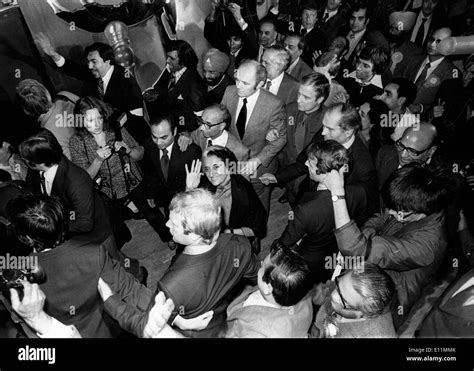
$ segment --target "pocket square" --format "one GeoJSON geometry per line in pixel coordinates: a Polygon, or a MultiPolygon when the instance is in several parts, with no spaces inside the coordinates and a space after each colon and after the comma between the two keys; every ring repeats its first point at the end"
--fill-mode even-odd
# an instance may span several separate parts
{"type": "Polygon", "coordinates": [[[180,100],[184,100],[184,99],[182,95],[181,93],[180,95],[176,98],[180,100]]]}

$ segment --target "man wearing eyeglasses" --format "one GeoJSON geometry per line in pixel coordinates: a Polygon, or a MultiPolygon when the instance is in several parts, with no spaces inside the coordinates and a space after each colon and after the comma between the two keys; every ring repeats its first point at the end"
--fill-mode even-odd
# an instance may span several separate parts
{"type": "Polygon", "coordinates": [[[220,104],[213,104],[205,109],[201,118],[197,119],[199,128],[190,133],[182,132],[178,140],[181,151],[185,151],[190,143],[196,143],[201,149],[203,153],[207,147],[219,145],[227,148],[234,153],[238,161],[247,161],[250,157],[250,149],[244,145],[233,135],[227,129],[230,123],[231,117],[229,112],[225,106],[220,104]]]}
{"type": "Polygon", "coordinates": [[[397,296],[391,308],[395,328],[397,329],[405,322],[412,307],[422,295],[423,289],[439,277],[441,265],[447,250],[447,236],[445,228],[445,211],[450,199],[450,193],[444,177],[418,165],[410,165],[398,169],[389,179],[385,194],[387,209],[371,218],[359,229],[349,215],[345,198],[343,171],[332,170],[326,177],[323,182],[334,197],[333,206],[335,222],[335,234],[339,250],[344,257],[363,257],[366,262],[373,263],[384,269],[393,280],[397,288],[397,296]]]}
{"type": "Polygon", "coordinates": [[[389,275],[376,265],[371,263],[364,263],[359,267],[347,270],[341,275],[336,277],[334,281],[330,281],[316,286],[313,301],[314,305],[321,305],[310,333],[310,337],[325,338],[392,338],[396,337],[389,305],[395,293],[395,288],[392,280],[389,275]]]}
{"type": "Polygon", "coordinates": [[[417,85],[417,95],[414,101],[409,107],[410,111],[417,114],[427,114],[434,106],[436,96],[440,86],[444,81],[462,76],[461,72],[457,70],[453,63],[447,59],[438,51],[437,46],[441,41],[451,36],[452,33],[450,28],[440,28],[435,31],[429,36],[426,48],[426,55],[410,60],[404,71],[400,71],[401,77],[405,77],[417,85]]]}

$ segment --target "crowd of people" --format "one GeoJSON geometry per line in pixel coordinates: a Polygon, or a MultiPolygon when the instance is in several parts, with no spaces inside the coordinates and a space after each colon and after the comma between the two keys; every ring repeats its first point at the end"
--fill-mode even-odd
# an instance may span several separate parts
{"type": "Polygon", "coordinates": [[[300,0],[295,10],[282,1],[269,1],[267,13],[257,12],[256,1],[231,2],[211,0],[211,13],[205,18],[204,35],[211,47],[199,59],[189,42],[172,39],[166,46],[166,74],[151,88],[142,92],[133,75],[115,63],[111,46],[97,42],[85,49],[85,61],[72,61],[59,54],[46,34],[34,35],[37,46],[61,72],[93,83],[93,89],[82,97],[66,91],[54,93],[37,80],[22,79],[16,88],[18,106],[37,123],[19,143],[0,133],[0,214],[12,230],[1,238],[8,242],[10,252],[34,256],[49,279],[38,283],[23,282],[21,295],[14,289],[9,290],[12,307],[40,337],[256,337],[315,338],[473,337],[472,284],[474,277],[474,87],[472,54],[445,56],[438,46],[447,37],[474,35],[474,7],[468,4],[461,13],[454,2],[439,0],[300,0]],[[133,236],[125,221],[131,219],[144,219],[175,254],[154,293],[147,286],[148,270],[120,250],[133,236]],[[260,242],[277,223],[270,217],[271,193],[276,186],[285,190],[277,202],[291,206],[288,221],[264,256],[260,242]],[[73,116],[75,128],[63,121],[73,116]]]}

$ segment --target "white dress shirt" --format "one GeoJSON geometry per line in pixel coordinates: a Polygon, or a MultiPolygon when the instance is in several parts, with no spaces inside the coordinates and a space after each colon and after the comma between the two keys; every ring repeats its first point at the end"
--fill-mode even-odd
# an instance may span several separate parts
{"type": "Polygon", "coordinates": [[[381,77],[382,76],[378,74],[374,74],[372,78],[367,82],[365,82],[365,83],[360,80],[356,78],[356,71],[352,71],[348,76],[349,77],[355,79],[359,84],[368,85],[372,84],[373,85],[382,89],[383,89],[383,85],[381,77]]]}
{"type": "Polygon", "coordinates": [[[427,71],[426,78],[427,80],[428,78],[439,65],[444,59],[444,57],[440,58],[437,60],[433,62],[429,62],[429,58],[427,57],[422,64],[416,76],[414,81],[417,81],[427,63],[430,63],[430,67],[427,71]]]}
{"type": "Polygon", "coordinates": [[[58,169],[58,165],[52,165],[47,171],[43,172],[44,180],[45,178],[45,183],[46,191],[48,195],[51,195],[51,191],[54,180],[55,177],[58,169]]]}
{"type": "Polygon", "coordinates": [[[422,44],[425,41],[427,36],[428,36],[428,32],[432,18],[432,14],[428,17],[424,16],[422,11],[420,11],[414,26],[410,40],[411,42],[415,42],[416,36],[420,27],[422,23],[422,18],[427,18],[427,19],[424,24],[424,29],[423,40],[422,44]]]}
{"type": "MultiPolygon", "coordinates": [[[[258,90],[248,97],[246,97],[247,101],[246,107],[247,109],[247,114],[246,123],[245,127],[247,127],[249,119],[250,118],[255,106],[258,99],[260,93],[260,89],[258,89],[258,90]]],[[[236,113],[236,121],[238,116],[243,105],[243,98],[239,97],[236,113]]]]}
{"type": "Polygon", "coordinates": [[[326,22],[338,13],[338,9],[337,9],[333,11],[328,11],[326,8],[322,19],[324,19],[325,15],[328,14],[328,19],[327,17],[326,22]]]}
{"type": "Polygon", "coordinates": [[[265,84],[265,88],[269,80],[271,83],[271,85],[269,90],[272,94],[277,95],[278,92],[284,76],[284,72],[283,72],[273,80],[270,80],[268,78],[265,84]]]}
{"type": "Polygon", "coordinates": [[[212,141],[212,145],[214,146],[216,145],[224,147],[226,147],[226,146],[228,139],[228,134],[227,130],[224,130],[219,137],[215,138],[216,139],[208,138],[207,137],[206,146],[207,148],[207,141],[210,140],[212,141]]]}
{"type": "MultiPolygon", "coordinates": [[[[171,157],[172,149],[174,144],[174,140],[167,148],[166,146],[167,153],[169,160],[170,161],[171,161],[171,157]]],[[[163,150],[160,150],[160,161],[163,156],[163,150]]]]}
{"type": "Polygon", "coordinates": [[[355,140],[355,135],[353,135],[347,142],[343,144],[343,147],[347,149],[347,150],[351,147],[355,140]]]}

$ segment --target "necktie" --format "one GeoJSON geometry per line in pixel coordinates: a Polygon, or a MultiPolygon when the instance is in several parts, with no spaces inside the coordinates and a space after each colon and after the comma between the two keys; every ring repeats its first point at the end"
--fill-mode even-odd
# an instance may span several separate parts
{"type": "Polygon", "coordinates": [[[211,139],[208,139],[207,143],[207,147],[211,147],[213,144],[211,139]]]}
{"type": "Polygon", "coordinates": [[[329,17],[329,13],[326,12],[323,17],[322,20],[323,25],[325,22],[326,24],[326,20],[327,21],[329,17]]]}
{"type": "Polygon", "coordinates": [[[247,110],[246,103],[247,105],[247,100],[245,97],[243,100],[243,105],[239,113],[238,118],[236,123],[237,129],[241,139],[243,138],[245,131],[245,126],[247,118],[247,110]]]}
{"type": "Polygon", "coordinates": [[[160,161],[162,170],[165,180],[168,180],[168,173],[169,161],[168,152],[166,148],[162,150],[163,153],[160,161]]]}
{"type": "Polygon", "coordinates": [[[175,75],[172,75],[170,79],[168,88],[171,89],[175,86],[176,80],[176,79],[175,75]]]}
{"type": "Polygon", "coordinates": [[[428,18],[422,18],[422,21],[417,33],[414,43],[420,46],[422,46],[425,32],[424,25],[427,19],[428,18]]]}
{"type": "Polygon", "coordinates": [[[271,85],[272,85],[271,80],[267,80],[266,89],[266,90],[270,91],[271,85]]]}
{"type": "Polygon", "coordinates": [[[305,36],[307,32],[308,31],[304,28],[302,28],[300,32],[301,36],[305,36]]]}
{"type": "Polygon", "coordinates": [[[40,177],[40,181],[41,191],[42,193],[47,195],[46,185],[45,181],[44,172],[41,172],[39,173],[40,177]]]}
{"type": "Polygon", "coordinates": [[[419,77],[418,78],[415,83],[416,84],[418,88],[423,84],[427,77],[427,72],[430,67],[431,67],[430,63],[427,63],[423,69],[419,77]]]}
{"type": "Polygon", "coordinates": [[[354,39],[355,38],[355,34],[351,32],[349,36],[351,38],[349,39],[354,39]]]}
{"type": "Polygon", "coordinates": [[[99,78],[98,86],[98,90],[100,98],[101,99],[103,99],[105,94],[104,85],[103,79],[99,78]]]}
{"type": "Polygon", "coordinates": [[[298,111],[297,120],[295,130],[295,145],[297,153],[299,153],[303,150],[304,146],[305,135],[306,133],[305,122],[308,116],[301,111],[298,111]]]}

